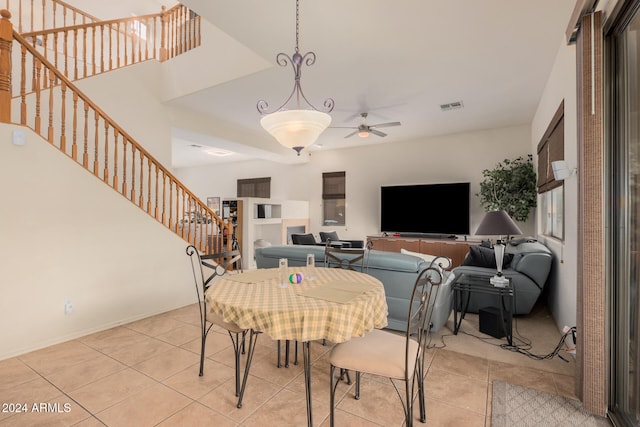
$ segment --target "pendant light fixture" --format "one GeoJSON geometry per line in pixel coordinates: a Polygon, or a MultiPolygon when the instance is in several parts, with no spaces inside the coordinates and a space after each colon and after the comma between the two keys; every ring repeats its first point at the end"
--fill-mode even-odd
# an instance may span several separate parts
{"type": "Polygon", "coordinates": [[[316,109],[307,99],[302,90],[300,82],[302,65],[312,66],[317,58],[314,52],[308,52],[303,55],[299,53],[299,0],[296,0],[296,29],[295,50],[293,57],[281,52],[276,57],[276,61],[279,66],[285,67],[291,64],[295,77],[293,91],[281,106],[272,112],[268,112],[268,103],[264,100],[258,100],[257,109],[263,117],[260,122],[263,128],[273,136],[281,145],[294,150],[300,155],[300,151],[315,142],[320,134],[331,124],[331,117],[328,113],[333,110],[334,100],[328,97],[323,104],[323,111],[316,109]]]}

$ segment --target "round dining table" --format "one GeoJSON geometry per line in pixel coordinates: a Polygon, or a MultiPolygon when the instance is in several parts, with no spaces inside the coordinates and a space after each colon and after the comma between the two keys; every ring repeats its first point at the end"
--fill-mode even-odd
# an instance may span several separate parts
{"type": "MultiPolygon", "coordinates": [[[[309,342],[316,340],[326,340],[336,343],[344,342],[354,337],[362,336],[369,331],[386,327],[388,310],[383,285],[379,280],[367,274],[355,271],[335,268],[319,268],[289,267],[285,275],[276,268],[251,270],[238,274],[226,274],[208,289],[205,297],[211,312],[244,329],[266,334],[275,340],[294,340],[302,343],[303,353],[308,426],[312,426],[310,349],[309,342]],[[289,275],[302,273],[302,281],[298,283],[289,283],[289,275]],[[279,279],[285,276],[286,282],[279,279]]],[[[252,359],[255,340],[251,340],[247,354],[247,368],[252,359]]],[[[243,391],[249,371],[246,367],[242,387],[243,391]]]]}

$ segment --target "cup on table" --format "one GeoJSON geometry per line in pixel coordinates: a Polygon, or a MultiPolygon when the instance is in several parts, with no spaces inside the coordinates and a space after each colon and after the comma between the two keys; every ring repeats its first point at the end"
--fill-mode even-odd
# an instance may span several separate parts
{"type": "Polygon", "coordinates": [[[286,258],[281,258],[279,259],[278,276],[278,286],[282,288],[287,288],[288,286],[288,259],[286,258]]]}
{"type": "Polygon", "coordinates": [[[311,253],[306,255],[306,261],[305,278],[308,280],[314,280],[315,262],[315,258],[314,254],[311,253]]]}

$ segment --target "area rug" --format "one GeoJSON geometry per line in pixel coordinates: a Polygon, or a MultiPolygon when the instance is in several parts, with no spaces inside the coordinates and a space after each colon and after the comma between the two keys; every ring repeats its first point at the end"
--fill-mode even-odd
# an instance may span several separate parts
{"type": "Polygon", "coordinates": [[[610,426],[609,421],[604,418],[593,416],[583,410],[581,402],[576,400],[524,387],[504,382],[493,381],[493,389],[491,423],[491,427],[552,426],[580,426],[591,427],[610,426]]]}

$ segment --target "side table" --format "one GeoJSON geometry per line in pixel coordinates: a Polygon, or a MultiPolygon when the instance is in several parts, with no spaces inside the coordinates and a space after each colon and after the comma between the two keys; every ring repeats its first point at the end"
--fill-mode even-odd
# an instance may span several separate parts
{"type": "Polygon", "coordinates": [[[503,287],[495,287],[490,282],[491,277],[478,275],[466,274],[462,274],[457,278],[453,285],[454,299],[453,310],[454,308],[454,335],[457,335],[462,321],[468,308],[471,293],[498,295],[501,299],[498,307],[502,326],[508,341],[509,345],[513,345],[512,330],[513,310],[515,306],[515,294],[514,289],[511,285],[511,279],[508,278],[509,282],[507,286],[503,287]]]}

